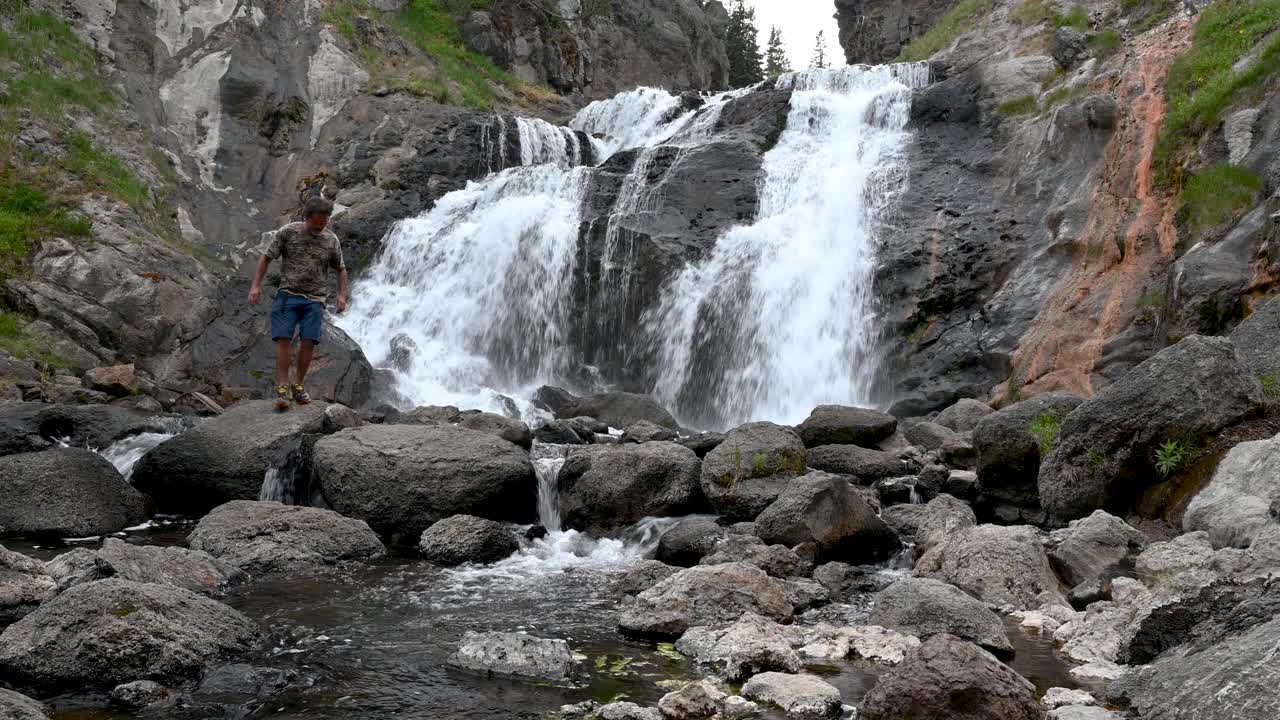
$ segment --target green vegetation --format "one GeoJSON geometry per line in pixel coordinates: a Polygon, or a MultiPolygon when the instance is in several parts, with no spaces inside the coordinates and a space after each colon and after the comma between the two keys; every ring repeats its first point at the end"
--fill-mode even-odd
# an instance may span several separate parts
{"type": "Polygon", "coordinates": [[[583,0],[582,4],[581,15],[584,21],[589,21],[595,17],[608,16],[612,16],[614,11],[613,0],[583,0]]]}
{"type": "Polygon", "coordinates": [[[18,358],[36,361],[49,371],[70,368],[70,363],[55,353],[42,338],[36,337],[27,331],[27,322],[12,312],[0,311],[0,349],[18,358]]]}
{"type": "Polygon", "coordinates": [[[1089,48],[1098,59],[1104,59],[1114,54],[1121,45],[1122,41],[1118,32],[1113,29],[1106,29],[1091,36],[1089,40],[1089,48]]]}
{"type": "Polygon", "coordinates": [[[70,149],[66,159],[67,167],[91,186],[104,190],[117,199],[135,207],[143,205],[149,197],[148,190],[119,159],[95,147],[87,136],[77,132],[70,132],[63,138],[70,149]]]}
{"type": "Polygon", "coordinates": [[[1087,10],[1081,6],[1075,6],[1065,14],[1061,14],[1057,11],[1057,7],[1049,0],[1025,0],[1010,12],[1010,18],[1014,23],[1024,26],[1031,26],[1043,24],[1048,24],[1056,28],[1063,27],[1074,27],[1083,31],[1088,29],[1089,19],[1087,10]]]}
{"type": "Polygon", "coordinates": [[[1271,374],[1260,376],[1260,381],[1265,397],[1270,400],[1280,399],[1280,374],[1273,373],[1271,374]]]}
{"type": "Polygon", "coordinates": [[[8,276],[13,268],[25,261],[33,242],[39,238],[53,235],[71,238],[89,236],[90,224],[88,219],[72,214],[61,205],[50,200],[46,194],[28,184],[0,175],[0,280],[8,276]]]}
{"type": "Polygon", "coordinates": [[[1063,27],[1070,27],[1081,31],[1085,31],[1089,29],[1089,17],[1087,9],[1082,6],[1077,5],[1072,7],[1065,15],[1060,15],[1055,18],[1055,26],[1060,28],[1063,27]]]}
{"type": "Polygon", "coordinates": [[[1061,418],[1056,408],[1051,408],[1035,418],[1029,426],[1029,431],[1035,436],[1041,457],[1045,457],[1052,451],[1061,427],[1061,418]]]}
{"type": "Polygon", "coordinates": [[[1029,95],[1000,104],[997,109],[1003,115],[1011,117],[1032,114],[1038,111],[1038,104],[1035,97],[1029,95]]]}
{"type": "Polygon", "coordinates": [[[1169,18],[1176,10],[1179,0],[1121,0],[1121,5],[1128,14],[1133,16],[1129,28],[1133,34],[1142,34],[1169,18]]]}
{"type": "Polygon", "coordinates": [[[1137,309],[1142,310],[1150,310],[1157,311],[1164,310],[1167,304],[1166,295],[1164,288],[1152,288],[1145,291],[1141,294],[1136,302],[1137,309]]]}
{"type": "Polygon", "coordinates": [[[993,0],[963,0],[946,14],[928,31],[904,47],[896,60],[903,62],[912,62],[925,60],[937,52],[947,47],[961,35],[971,29],[992,11],[993,0]]]}
{"type": "Polygon", "coordinates": [[[1188,442],[1181,440],[1167,440],[1156,450],[1156,457],[1155,466],[1160,475],[1167,476],[1181,468],[1190,456],[1192,449],[1188,442]]]}
{"type": "Polygon", "coordinates": [[[1180,195],[1180,217],[1193,232],[1197,233],[1217,227],[1236,218],[1251,206],[1263,186],[1263,180],[1244,169],[1220,162],[1188,179],[1180,195]]]}
{"type": "Polygon", "coordinates": [[[1217,126],[1226,109],[1247,91],[1258,89],[1264,79],[1280,70],[1280,34],[1272,33],[1280,24],[1280,0],[1223,0],[1205,9],[1195,27],[1192,49],[1171,67],[1166,88],[1169,104],[1169,112],[1155,152],[1160,182],[1177,187],[1182,181],[1182,164],[1199,137],[1217,126]],[[1256,50],[1256,56],[1238,72],[1233,66],[1256,50]],[[1270,35],[1270,39],[1259,50],[1258,45],[1270,35]]]}
{"type": "Polygon", "coordinates": [[[758,477],[766,476],[771,474],[769,469],[768,456],[766,453],[756,453],[753,457],[753,476],[758,477]]]}
{"type": "Polygon", "coordinates": [[[1088,94],[1090,88],[1086,85],[1080,85],[1073,88],[1064,87],[1054,91],[1045,96],[1045,105],[1046,109],[1054,107],[1059,104],[1082,97],[1088,94]]]}
{"type": "Polygon", "coordinates": [[[1085,456],[1088,463],[1094,466],[1100,466],[1106,463],[1106,455],[1097,449],[1090,449],[1085,456]]]}

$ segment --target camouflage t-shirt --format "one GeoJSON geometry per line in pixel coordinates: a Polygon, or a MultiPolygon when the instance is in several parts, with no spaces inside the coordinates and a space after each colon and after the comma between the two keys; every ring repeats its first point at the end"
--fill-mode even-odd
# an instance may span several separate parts
{"type": "Polygon", "coordinates": [[[336,235],[327,228],[319,234],[313,235],[306,230],[304,223],[296,222],[280,228],[263,251],[264,255],[272,259],[283,259],[280,289],[286,292],[320,302],[326,302],[328,293],[330,269],[339,272],[345,269],[341,245],[336,235]]]}

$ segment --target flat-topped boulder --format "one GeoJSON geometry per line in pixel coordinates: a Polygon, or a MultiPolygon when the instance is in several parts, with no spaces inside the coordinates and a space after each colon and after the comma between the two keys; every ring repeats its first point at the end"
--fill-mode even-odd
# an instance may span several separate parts
{"type": "Polygon", "coordinates": [[[154,499],[158,510],[164,512],[199,515],[232,500],[253,500],[258,499],[266,471],[305,435],[317,435],[327,431],[326,403],[321,402],[291,407],[287,412],[277,412],[270,401],[252,401],[242,403],[182,434],[163,442],[144,456],[134,468],[133,484],[154,499]]]}
{"type": "Polygon", "coordinates": [[[345,516],[365,520],[376,531],[386,534],[401,534],[415,538],[430,525],[452,515],[467,514],[498,521],[531,522],[536,512],[536,477],[528,453],[509,442],[489,434],[455,426],[371,425],[342,431],[317,441],[312,452],[312,476],[330,506],[345,516]]]}
{"type": "Polygon", "coordinates": [[[110,534],[141,523],[145,517],[143,497],[125,481],[113,465],[95,452],[74,448],[57,448],[46,451],[0,456],[0,535],[15,534],[76,538],[110,534]]]}
{"type": "Polygon", "coordinates": [[[579,398],[563,406],[554,413],[557,418],[564,419],[585,416],[596,418],[614,428],[623,429],[642,421],[647,421],[662,427],[671,428],[677,427],[674,417],[650,396],[624,392],[608,392],[579,398]]]}
{"type": "Polygon", "coordinates": [[[595,532],[608,531],[627,526],[647,517],[676,517],[706,510],[706,504],[700,485],[701,464],[693,451],[671,442],[652,442],[589,446],[572,450],[558,475],[561,519],[564,527],[595,532]]]}
{"type": "Polygon", "coordinates": [[[246,579],[245,573],[238,568],[205,552],[178,547],[134,545],[117,538],[107,538],[99,550],[80,548],[50,561],[45,567],[63,589],[107,577],[136,582],[166,584],[206,595],[215,595],[246,579]]]}
{"type": "Polygon", "coordinates": [[[330,565],[346,561],[366,561],[382,557],[385,550],[378,537],[365,522],[319,508],[283,505],[275,502],[233,501],[215,509],[202,519],[188,537],[188,543],[193,550],[201,551],[253,575],[262,575],[330,565]]]}
{"type": "Polygon", "coordinates": [[[839,718],[842,706],[841,697],[838,689],[814,675],[767,672],[753,676],[743,687],[742,696],[767,706],[779,706],[787,715],[814,720],[821,718],[839,718]]]}
{"type": "Polygon", "coordinates": [[[919,470],[919,466],[890,453],[854,445],[826,445],[809,448],[807,452],[808,464],[810,468],[834,474],[857,478],[860,484],[871,485],[875,480],[913,475],[919,470]]]}
{"type": "Polygon", "coordinates": [[[461,413],[457,424],[464,428],[492,434],[527,450],[532,447],[533,435],[528,425],[521,421],[493,413],[483,412],[467,412],[461,413]]]}
{"type": "Polygon", "coordinates": [[[897,419],[885,413],[863,408],[834,405],[823,405],[815,408],[807,418],[795,429],[807,448],[825,445],[850,444],[871,448],[875,448],[879,442],[892,436],[897,428],[897,419]]]}
{"type": "Polygon", "coordinates": [[[449,658],[449,664],[455,667],[488,674],[532,678],[553,681],[568,679],[575,661],[565,640],[539,638],[514,632],[492,632],[478,633],[469,631],[464,636],[457,651],[449,658]]]}
{"type": "Polygon", "coordinates": [[[938,634],[949,634],[975,643],[1000,657],[1012,657],[1013,647],[1006,633],[1003,621],[983,603],[950,584],[929,578],[904,578],[891,585],[876,596],[870,619],[871,623],[925,639],[938,634]]]}
{"type": "Polygon", "coordinates": [[[624,599],[619,624],[624,635],[675,639],[691,627],[701,625],[714,625],[733,622],[749,611],[778,622],[789,621],[794,610],[783,587],[759,568],[741,563],[699,566],[682,570],[636,596],[624,599]]]}

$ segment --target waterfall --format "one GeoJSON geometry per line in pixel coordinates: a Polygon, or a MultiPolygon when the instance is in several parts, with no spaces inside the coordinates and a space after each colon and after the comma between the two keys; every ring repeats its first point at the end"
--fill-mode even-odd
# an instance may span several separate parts
{"type": "Polygon", "coordinates": [[[725,426],[762,418],[795,425],[815,406],[823,403],[871,404],[876,321],[872,291],[878,223],[905,178],[902,162],[912,89],[927,83],[928,67],[922,64],[805,72],[780,79],[794,89],[787,126],[777,145],[765,157],[759,216],[755,223],[725,232],[708,258],[685,268],[672,283],[660,307],[649,312],[648,322],[662,350],[655,394],[694,425],[725,426]]]}
{"type": "Polygon", "coordinates": [[[114,466],[127,481],[131,481],[133,470],[139,460],[148,452],[163,442],[173,437],[175,433],[144,432],[130,436],[116,442],[101,451],[100,454],[114,466]]]}
{"type": "Polygon", "coordinates": [[[532,452],[532,459],[538,482],[537,499],[538,521],[548,532],[555,533],[561,531],[561,524],[558,485],[558,475],[566,460],[570,446],[535,443],[532,452]]]}
{"type": "Polygon", "coordinates": [[[655,358],[656,367],[636,368],[635,377],[651,379],[653,392],[688,425],[719,428],[754,418],[796,423],[815,405],[829,402],[866,404],[870,401],[876,325],[872,289],[878,224],[904,179],[901,164],[912,90],[928,81],[926,64],[802,72],[777,80],[793,93],[786,129],[764,158],[758,218],[723,233],[712,250],[673,275],[658,304],[636,309],[632,293],[639,238],[624,222],[639,215],[662,216],[664,195],[653,190],[673,158],[712,139],[724,106],[755,88],[697,98],[643,88],[589,104],[564,128],[540,120],[496,118],[482,129],[483,152],[497,172],[443,197],[425,214],[399,222],[384,240],[382,252],[355,288],[352,306],[339,324],[362,345],[374,365],[388,366],[393,346],[413,348],[396,356],[398,391],[410,402],[501,411],[505,396],[525,399],[537,384],[608,385],[608,371],[636,357],[655,358]],[[583,207],[604,164],[610,174],[625,169],[611,208],[583,207]],[[589,364],[604,346],[606,372],[589,364]]]}

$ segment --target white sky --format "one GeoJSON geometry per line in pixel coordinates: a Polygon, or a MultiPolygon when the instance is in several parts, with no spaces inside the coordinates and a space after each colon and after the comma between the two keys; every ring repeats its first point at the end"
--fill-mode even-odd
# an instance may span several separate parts
{"type": "Polygon", "coordinates": [[[828,62],[833,66],[845,65],[843,53],[839,46],[837,24],[834,18],[835,6],[834,0],[747,0],[756,10],[756,23],[760,36],[760,45],[762,53],[767,45],[770,26],[775,25],[781,28],[785,45],[792,60],[793,68],[799,70],[807,67],[812,57],[816,35],[820,29],[826,30],[828,62]]]}

